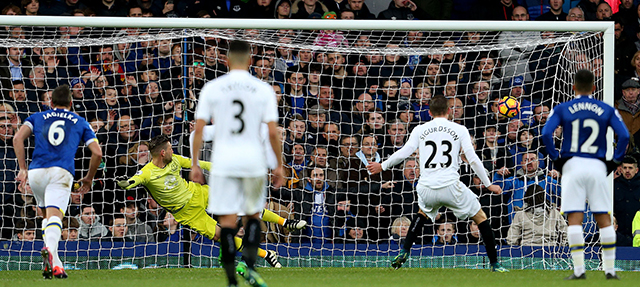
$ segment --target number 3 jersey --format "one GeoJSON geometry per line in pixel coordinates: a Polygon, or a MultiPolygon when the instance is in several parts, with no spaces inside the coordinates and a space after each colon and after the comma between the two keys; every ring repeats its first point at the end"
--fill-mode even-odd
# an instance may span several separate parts
{"type": "Polygon", "coordinates": [[[590,96],[578,96],[574,99],[559,105],[552,110],[542,131],[542,139],[552,160],[558,159],[558,157],[567,158],[575,156],[605,160],[607,149],[606,133],[609,126],[613,128],[618,140],[613,159],[620,162],[624,157],[629,139],[629,133],[618,111],[609,105],[590,96]],[[562,135],[563,139],[560,154],[555,149],[553,136],[555,129],[559,124],[562,128],[562,135]]]}
{"type": "Polygon", "coordinates": [[[417,149],[419,150],[420,164],[420,177],[418,182],[430,188],[436,189],[448,186],[459,181],[459,171],[460,152],[463,151],[473,169],[482,181],[485,186],[491,185],[491,182],[482,166],[482,162],[475,153],[468,130],[463,126],[443,118],[436,118],[426,123],[420,125],[413,129],[407,142],[403,147],[381,164],[384,171],[390,167],[399,163],[405,158],[409,156],[417,149]]]}
{"type": "Polygon", "coordinates": [[[53,109],[47,111],[35,113],[26,119],[24,124],[31,129],[35,139],[35,147],[31,164],[29,165],[29,169],[55,167],[59,167],[69,171],[73,175],[75,175],[75,155],[80,143],[83,142],[87,145],[94,141],[97,141],[95,134],[86,120],[73,112],[63,109],[53,109]]]}
{"type": "Polygon", "coordinates": [[[261,123],[278,122],[278,115],[275,92],[272,87],[249,74],[249,72],[241,70],[232,70],[227,74],[207,83],[202,90],[196,112],[196,119],[213,122],[216,127],[211,158],[212,166],[211,174],[216,176],[235,177],[251,177],[264,176],[267,171],[266,153],[260,131],[261,123]]]}

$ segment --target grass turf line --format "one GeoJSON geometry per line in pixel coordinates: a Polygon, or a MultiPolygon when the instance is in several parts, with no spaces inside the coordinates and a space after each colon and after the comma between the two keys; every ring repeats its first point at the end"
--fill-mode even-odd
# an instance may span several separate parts
{"type": "MultiPolygon", "coordinates": [[[[286,268],[280,269],[260,268],[259,271],[270,287],[295,287],[299,286],[320,287],[345,286],[351,287],[368,286],[430,286],[456,287],[461,286],[487,287],[542,286],[578,286],[582,287],[621,286],[633,286],[640,281],[640,272],[617,272],[622,281],[606,281],[602,271],[588,271],[586,280],[568,282],[561,279],[570,274],[570,271],[524,270],[513,270],[508,273],[493,273],[488,270],[456,269],[432,269],[410,268],[395,270],[384,268],[286,268]]],[[[83,286],[87,287],[110,286],[118,287],[127,286],[144,287],[186,286],[190,287],[207,286],[225,286],[226,282],[222,269],[155,269],[133,270],[69,270],[69,279],[43,280],[40,271],[0,271],[0,286],[16,287],[21,286],[83,286]]]]}

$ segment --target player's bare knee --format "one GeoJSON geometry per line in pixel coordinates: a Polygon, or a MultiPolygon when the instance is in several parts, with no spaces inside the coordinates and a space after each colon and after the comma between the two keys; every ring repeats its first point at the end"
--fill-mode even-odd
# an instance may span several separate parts
{"type": "Polygon", "coordinates": [[[600,229],[605,228],[611,226],[611,215],[606,213],[602,213],[604,214],[594,214],[594,218],[596,221],[600,229]]]}
{"type": "Polygon", "coordinates": [[[487,216],[486,215],[482,209],[480,209],[472,218],[476,224],[479,224],[487,220],[487,216]]]}

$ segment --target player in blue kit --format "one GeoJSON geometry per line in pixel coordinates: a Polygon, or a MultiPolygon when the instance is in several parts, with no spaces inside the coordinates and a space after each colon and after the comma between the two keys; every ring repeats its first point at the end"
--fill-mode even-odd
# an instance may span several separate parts
{"type": "Polygon", "coordinates": [[[20,170],[17,179],[23,188],[28,180],[39,208],[43,211],[44,218],[42,222],[42,227],[45,246],[41,252],[43,259],[43,275],[46,279],[67,277],[57,252],[62,228],[62,219],[68,204],[72,187],[75,171],[74,164],[76,152],[80,143],[85,143],[92,152],[89,170],[85,177],[78,181],[81,185],[78,191],[82,193],[88,192],[102,157],[102,152],[95,135],[89,124],[85,119],[70,111],[71,105],[71,93],[67,84],[53,90],[51,101],[53,109],[43,112],[36,113],[27,118],[13,139],[13,143],[20,170]],[[33,133],[35,140],[35,147],[32,161],[27,170],[24,142],[33,133]]]}
{"type": "Polygon", "coordinates": [[[593,72],[583,69],[576,73],[574,81],[575,99],[557,106],[552,110],[542,131],[542,139],[552,160],[556,161],[557,169],[561,170],[563,175],[561,180],[562,194],[561,211],[567,214],[569,223],[567,234],[574,266],[574,274],[564,279],[585,279],[584,254],[584,242],[582,226],[583,215],[587,201],[600,229],[600,241],[602,248],[602,256],[603,268],[607,279],[618,279],[614,269],[616,234],[611,222],[612,202],[612,193],[607,182],[607,175],[619,165],[624,157],[629,140],[629,133],[617,110],[605,103],[595,99],[591,94],[595,89],[593,72]],[[612,127],[617,136],[617,144],[612,162],[606,162],[607,143],[606,136],[608,127],[612,127]],[[556,151],[553,139],[554,131],[559,124],[562,128],[563,140],[560,152],[556,151]]]}

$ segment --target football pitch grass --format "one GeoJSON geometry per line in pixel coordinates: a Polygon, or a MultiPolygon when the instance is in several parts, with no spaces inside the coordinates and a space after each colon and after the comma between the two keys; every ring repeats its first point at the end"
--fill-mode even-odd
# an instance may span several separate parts
{"type": "MultiPolygon", "coordinates": [[[[488,270],[466,269],[438,269],[406,268],[395,270],[388,268],[284,268],[280,269],[260,268],[259,271],[270,287],[288,286],[286,287],[309,286],[327,287],[338,286],[356,287],[361,286],[445,286],[449,287],[468,286],[478,287],[523,286],[540,286],[544,287],[561,286],[599,287],[604,286],[636,286],[640,280],[640,272],[618,272],[621,281],[606,280],[602,271],[587,271],[587,280],[563,281],[564,277],[569,275],[571,271],[525,270],[512,270],[508,273],[493,273],[488,270]]],[[[226,286],[226,279],[221,268],[206,269],[152,269],[130,270],[69,270],[69,279],[43,280],[40,271],[0,271],[0,286],[81,286],[85,287],[118,286],[152,287],[181,286],[193,287],[202,286],[226,286]]],[[[249,286],[238,277],[241,286],[249,286]]]]}

